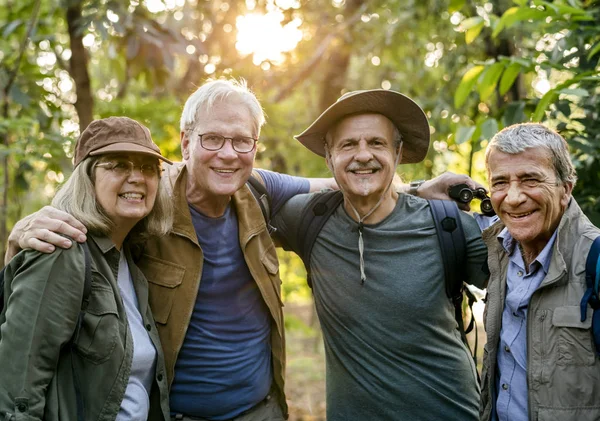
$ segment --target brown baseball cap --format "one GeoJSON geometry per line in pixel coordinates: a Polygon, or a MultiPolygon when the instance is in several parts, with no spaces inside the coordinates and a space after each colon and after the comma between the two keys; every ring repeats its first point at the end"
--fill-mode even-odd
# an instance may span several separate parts
{"type": "Polygon", "coordinates": [[[83,132],[77,141],[74,158],[74,165],[75,167],[83,160],[89,156],[93,156],[111,153],[127,152],[143,154],[152,156],[171,164],[173,163],[161,155],[159,147],[153,141],[149,129],[136,121],[126,117],[111,117],[103,119],[93,120],[83,132]]]}
{"type": "Polygon", "coordinates": [[[408,97],[400,93],[390,90],[376,89],[353,91],[345,94],[326,110],[300,135],[295,136],[304,146],[320,156],[325,156],[325,135],[337,122],[344,118],[352,115],[373,113],[384,115],[397,127],[402,136],[403,144],[402,158],[401,163],[417,163],[424,159],[428,151],[430,140],[430,131],[427,118],[421,107],[408,97]]]}

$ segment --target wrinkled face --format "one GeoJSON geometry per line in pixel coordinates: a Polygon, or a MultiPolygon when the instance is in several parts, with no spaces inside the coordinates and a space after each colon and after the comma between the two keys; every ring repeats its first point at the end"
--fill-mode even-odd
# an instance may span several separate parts
{"type": "Polygon", "coordinates": [[[98,203],[118,229],[130,229],[138,222],[149,214],[153,208],[157,193],[159,181],[159,164],[158,159],[141,154],[118,153],[120,154],[101,155],[94,168],[94,180],[96,199],[98,203]]]}
{"type": "Polygon", "coordinates": [[[328,165],[340,186],[350,200],[379,199],[391,181],[395,172],[396,151],[394,147],[394,127],[391,121],[382,115],[378,114],[362,114],[348,117],[339,122],[328,134],[328,146],[329,154],[327,160],[328,165]]]}
{"type": "Polygon", "coordinates": [[[524,152],[516,154],[508,154],[495,149],[490,154],[488,160],[488,176],[490,181],[491,201],[499,217],[506,226],[513,238],[520,242],[524,248],[540,253],[555,231],[566,208],[571,195],[572,185],[560,183],[556,176],[549,152],[542,148],[527,148],[524,152]]]}
{"type": "Polygon", "coordinates": [[[219,199],[231,197],[249,179],[253,166],[256,148],[247,153],[239,153],[234,150],[230,140],[226,140],[222,148],[216,151],[210,151],[205,149],[200,145],[199,134],[215,134],[230,138],[243,137],[257,138],[258,134],[248,107],[237,98],[231,97],[214,104],[211,110],[198,116],[195,127],[182,135],[182,147],[183,157],[192,180],[193,188],[205,197],[219,199]]]}

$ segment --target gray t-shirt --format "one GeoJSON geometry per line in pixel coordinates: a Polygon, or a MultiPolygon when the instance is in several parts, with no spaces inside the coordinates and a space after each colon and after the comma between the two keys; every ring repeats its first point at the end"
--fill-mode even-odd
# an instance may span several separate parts
{"type": "MultiPolygon", "coordinates": [[[[400,195],[394,211],[380,223],[365,226],[363,231],[366,282],[361,286],[360,277],[357,223],[349,217],[342,205],[332,214],[317,237],[312,250],[310,267],[313,281],[313,294],[324,338],[326,355],[327,421],[356,420],[477,420],[479,392],[474,363],[456,328],[453,306],[445,294],[444,273],[438,240],[428,202],[410,195],[400,195]]],[[[486,277],[482,270],[487,254],[476,221],[462,212],[461,218],[467,241],[469,282],[481,288],[486,277]]],[[[280,236],[294,243],[301,214],[312,195],[299,195],[289,200],[273,221],[280,236]]]]}

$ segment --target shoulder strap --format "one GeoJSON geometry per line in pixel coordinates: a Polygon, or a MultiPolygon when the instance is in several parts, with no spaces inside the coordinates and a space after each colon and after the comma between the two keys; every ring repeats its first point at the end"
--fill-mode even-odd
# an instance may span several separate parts
{"type": "Polygon", "coordinates": [[[4,275],[6,267],[5,267],[0,270],[0,313],[3,311],[4,307],[4,275]]]}
{"type": "Polygon", "coordinates": [[[74,344],[77,339],[83,323],[85,312],[89,303],[92,285],[91,255],[87,242],[82,244],[84,252],[85,267],[84,284],[82,303],[75,330],[71,339],[71,364],[75,391],[77,411],[77,421],[84,421],[85,417],[85,407],[80,388],[80,380],[76,370],[73,358],[74,348],[74,344]]]}
{"type": "Polygon", "coordinates": [[[462,299],[463,279],[460,275],[463,272],[460,269],[465,267],[466,257],[466,243],[458,208],[454,201],[434,200],[429,200],[431,210],[436,227],[436,230],[441,251],[444,269],[446,286],[446,293],[448,297],[454,301],[459,298],[462,299]]]}
{"type": "Polygon", "coordinates": [[[257,201],[260,207],[268,229],[271,235],[276,229],[270,224],[271,216],[271,210],[272,206],[271,202],[271,198],[266,188],[262,182],[258,179],[259,175],[253,172],[248,180],[246,184],[257,201]]]}
{"type": "MultiPolygon", "coordinates": [[[[435,225],[441,252],[445,278],[445,285],[446,293],[454,305],[455,317],[461,337],[465,345],[470,349],[466,334],[475,328],[475,320],[472,309],[475,299],[474,295],[467,289],[463,287],[464,275],[464,269],[466,265],[466,242],[458,207],[455,201],[429,200],[430,207],[435,225]],[[469,326],[465,329],[462,312],[463,292],[467,297],[467,303],[471,311],[469,326]]],[[[477,366],[478,333],[475,329],[475,344],[472,356],[477,366]]]]}
{"type": "Polygon", "coordinates": [[[581,316],[581,322],[585,321],[587,317],[587,309],[588,303],[593,310],[592,323],[592,329],[593,337],[596,348],[596,352],[600,357],[600,298],[599,294],[600,284],[600,235],[593,242],[587,257],[586,264],[586,283],[587,289],[583,296],[580,304],[581,316]]]}
{"type": "Polygon", "coordinates": [[[310,200],[301,215],[297,233],[297,250],[294,250],[303,260],[307,273],[307,280],[308,284],[312,289],[312,280],[310,272],[310,257],[315,240],[321,230],[328,219],[343,200],[342,192],[333,190],[320,193],[316,193],[310,200]]]}

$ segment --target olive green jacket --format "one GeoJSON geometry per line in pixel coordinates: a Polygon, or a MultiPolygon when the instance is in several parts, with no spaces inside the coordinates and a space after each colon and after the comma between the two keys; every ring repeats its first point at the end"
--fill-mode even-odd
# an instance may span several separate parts
{"type": "MultiPolygon", "coordinates": [[[[186,167],[182,164],[176,164],[169,167],[161,181],[173,197],[174,209],[173,231],[167,236],[152,239],[146,243],[143,252],[137,263],[149,281],[150,302],[157,325],[164,352],[169,385],[172,384],[176,360],[183,343],[195,304],[202,274],[203,260],[203,251],[199,245],[186,198],[186,167]]],[[[239,243],[250,271],[270,312],[271,318],[271,344],[274,379],[283,412],[287,414],[284,392],[285,350],[283,317],[280,287],[279,266],[274,245],[269,234],[260,208],[247,186],[244,186],[234,194],[232,199],[238,219],[239,233],[239,243]]]]}
{"type": "MultiPolygon", "coordinates": [[[[5,297],[4,310],[0,316],[0,420],[49,420],[54,421],[77,420],[77,404],[72,367],[74,365],[85,410],[85,420],[115,420],[120,408],[129,377],[133,352],[133,345],[125,310],[117,283],[120,254],[108,238],[91,236],[88,243],[92,260],[92,288],[82,326],[72,352],[70,343],[81,308],[85,275],[84,251],[82,245],[76,245],[67,250],[59,249],[49,255],[29,250],[22,251],[7,266],[5,274],[5,297]]],[[[169,420],[168,393],[163,358],[158,336],[148,304],[148,289],[146,280],[134,263],[126,248],[126,254],[144,323],[149,330],[151,339],[158,353],[156,369],[150,400],[150,420],[169,420]]]]}
{"type": "MultiPolygon", "coordinates": [[[[586,289],[585,266],[587,255],[593,241],[600,233],[582,212],[573,198],[560,222],[548,272],[541,284],[533,294],[528,306],[527,329],[527,377],[529,412],[529,421],[600,421],[600,359],[596,356],[591,329],[592,311],[589,307],[586,322],[580,322],[580,302],[586,289]]],[[[495,384],[497,355],[506,290],[506,280],[509,257],[497,238],[505,226],[499,222],[484,231],[483,236],[488,248],[488,261],[491,274],[488,286],[488,299],[484,315],[487,340],[484,350],[480,415],[482,421],[490,421],[496,398],[495,384]]]]}

